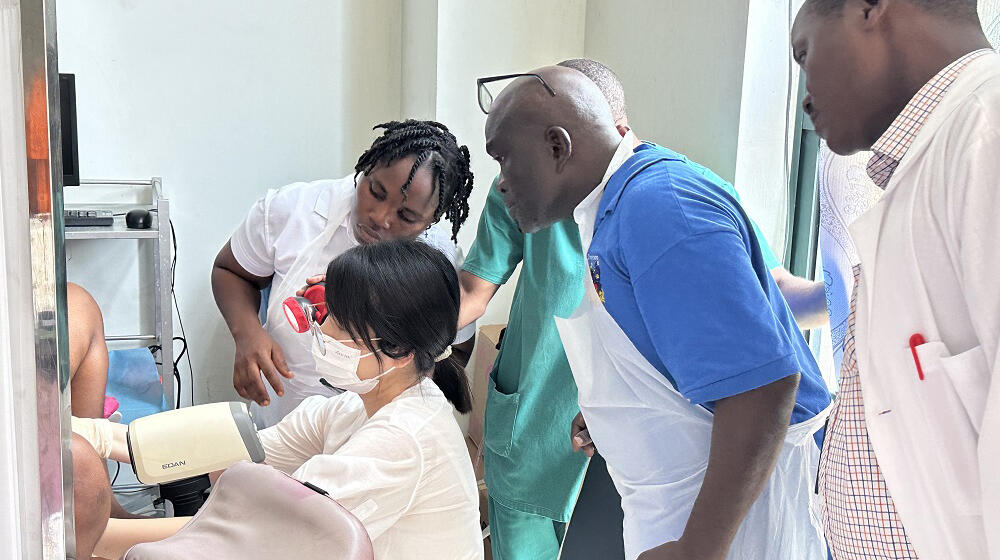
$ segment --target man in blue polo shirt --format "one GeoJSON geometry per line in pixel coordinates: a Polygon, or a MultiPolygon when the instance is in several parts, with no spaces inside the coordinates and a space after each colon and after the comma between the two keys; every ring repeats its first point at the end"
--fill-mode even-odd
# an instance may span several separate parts
{"type": "Polygon", "coordinates": [[[820,428],[830,399],[816,365],[766,265],[748,218],[718,176],[672,151],[647,143],[633,149],[631,134],[621,139],[602,94],[583,74],[567,68],[547,67],[515,80],[491,103],[486,128],[487,150],[501,165],[497,186],[517,226],[526,234],[572,216],[579,225],[587,272],[586,296],[572,317],[556,321],[578,389],[582,418],[577,445],[592,436],[623,499],[626,558],[721,558],[731,551],[738,557],[824,559],[822,532],[811,522],[810,491],[819,451],[812,437],[820,428]]]}
{"type": "MultiPolygon", "coordinates": [[[[614,495],[602,460],[590,461],[572,449],[564,428],[578,412],[577,392],[553,317],[572,314],[583,298],[585,273],[578,225],[571,219],[563,220],[534,233],[524,235],[510,217],[498,190],[491,187],[479,224],[478,234],[461,270],[462,302],[460,326],[478,319],[500,286],[507,282],[519,264],[522,268],[510,310],[510,318],[491,378],[485,413],[485,477],[489,492],[489,511],[492,552],[494,560],[553,560],[558,557],[566,523],[574,511],[585,470],[591,481],[588,492],[602,492],[591,485],[605,480],[609,495],[614,495]]],[[[610,106],[617,130],[624,136],[631,130],[623,85],[611,69],[592,59],[569,59],[558,64],[581,72],[597,85],[610,106]]],[[[797,295],[814,283],[791,275],[776,258],[756,224],[751,224],[766,264],[802,328],[808,315],[796,312],[797,295]]],[[[615,502],[597,512],[582,511],[574,518],[578,528],[592,523],[604,526],[622,518],[615,502]]],[[[622,545],[587,527],[584,543],[575,538],[572,546],[592,546],[596,540],[605,546],[622,545]]],[[[728,182],[718,181],[739,202],[739,195],[728,182]]],[[[827,315],[824,304],[820,315],[827,315]]]]}

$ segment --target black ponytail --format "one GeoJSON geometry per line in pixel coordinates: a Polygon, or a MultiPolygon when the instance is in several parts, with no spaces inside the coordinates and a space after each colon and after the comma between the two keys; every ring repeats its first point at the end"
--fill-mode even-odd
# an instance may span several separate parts
{"type": "Polygon", "coordinates": [[[464,368],[451,356],[441,361],[436,363],[432,379],[445,396],[460,413],[464,414],[472,411],[472,394],[464,368]]]}
{"type": "Polygon", "coordinates": [[[377,360],[383,355],[394,359],[413,354],[416,368],[422,375],[431,376],[446,398],[462,413],[471,411],[472,399],[467,378],[462,367],[450,357],[438,362],[434,361],[447,351],[456,337],[460,296],[458,277],[453,264],[438,250],[421,241],[398,239],[354,248],[333,259],[327,270],[325,297],[330,315],[352,338],[376,353],[377,360]]]}

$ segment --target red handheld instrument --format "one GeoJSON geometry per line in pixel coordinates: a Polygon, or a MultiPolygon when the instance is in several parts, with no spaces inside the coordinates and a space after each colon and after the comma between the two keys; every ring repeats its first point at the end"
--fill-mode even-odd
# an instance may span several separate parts
{"type": "Polygon", "coordinates": [[[325,281],[310,285],[306,288],[302,296],[292,296],[285,299],[283,303],[283,309],[286,317],[295,332],[302,334],[309,331],[312,323],[319,325],[324,321],[327,315],[327,309],[325,301],[325,281]]]}

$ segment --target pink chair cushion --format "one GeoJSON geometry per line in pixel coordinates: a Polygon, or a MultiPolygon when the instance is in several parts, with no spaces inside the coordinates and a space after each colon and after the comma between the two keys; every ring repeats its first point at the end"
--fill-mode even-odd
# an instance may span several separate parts
{"type": "Polygon", "coordinates": [[[124,556],[125,560],[270,560],[285,558],[301,560],[374,560],[373,547],[365,529],[358,519],[332,499],[269,466],[242,461],[227,469],[217,482],[205,504],[193,519],[173,536],[158,542],[136,545],[124,556]]]}

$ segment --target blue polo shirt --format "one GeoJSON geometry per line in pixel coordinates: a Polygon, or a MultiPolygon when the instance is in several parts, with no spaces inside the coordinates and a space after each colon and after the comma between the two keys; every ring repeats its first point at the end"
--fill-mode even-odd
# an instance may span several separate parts
{"type": "Polygon", "coordinates": [[[761,387],[796,373],[802,374],[791,422],[795,424],[813,417],[830,403],[830,396],[812,354],[772,276],[752,227],[727,183],[711,171],[666,148],[644,143],[610,180],[599,205],[593,240],[586,257],[607,309],[639,351],[686,398],[711,410],[715,401],[761,387]]]}

